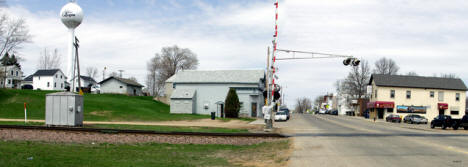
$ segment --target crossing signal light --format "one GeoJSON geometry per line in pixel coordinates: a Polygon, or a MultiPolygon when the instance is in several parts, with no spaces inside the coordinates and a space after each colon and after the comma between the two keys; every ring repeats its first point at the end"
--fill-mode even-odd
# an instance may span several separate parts
{"type": "Polygon", "coordinates": [[[358,66],[360,64],[360,60],[356,58],[348,58],[344,60],[343,59],[343,63],[345,66],[349,65],[358,66]]]}

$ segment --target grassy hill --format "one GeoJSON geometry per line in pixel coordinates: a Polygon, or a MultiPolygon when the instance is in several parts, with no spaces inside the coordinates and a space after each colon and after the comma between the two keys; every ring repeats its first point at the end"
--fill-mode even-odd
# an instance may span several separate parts
{"type": "MultiPolygon", "coordinates": [[[[86,121],[158,121],[181,120],[186,120],[208,118],[209,116],[204,115],[182,114],[169,114],[169,106],[160,102],[152,100],[152,97],[135,97],[122,95],[108,94],[84,94],[84,117],[86,121]]],[[[28,108],[28,119],[45,119],[45,95],[48,93],[53,93],[53,91],[23,90],[0,89],[0,118],[15,118],[20,119],[24,118],[24,104],[26,101],[28,108]]]]}

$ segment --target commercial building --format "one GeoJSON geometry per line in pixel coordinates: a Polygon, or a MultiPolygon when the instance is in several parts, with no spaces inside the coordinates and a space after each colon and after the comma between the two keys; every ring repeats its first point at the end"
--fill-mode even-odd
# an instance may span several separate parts
{"type": "Polygon", "coordinates": [[[263,90],[265,86],[264,84],[265,76],[264,70],[223,70],[209,71],[188,70],[178,72],[175,77],[171,77],[167,83],[166,81],[165,96],[170,97],[170,113],[210,114],[215,111],[217,116],[222,116],[224,109],[224,102],[230,88],[234,88],[236,90],[241,106],[239,116],[244,117],[261,117],[262,115],[261,109],[264,104],[263,90]]]}
{"type": "Polygon", "coordinates": [[[465,113],[465,105],[467,88],[462,80],[457,78],[449,78],[429,77],[394,75],[385,75],[373,74],[369,82],[372,87],[370,102],[366,104],[370,112],[370,118],[383,119],[390,114],[396,114],[403,117],[409,114],[418,114],[424,116],[430,120],[440,114],[450,115],[454,118],[461,118],[465,113]]]}

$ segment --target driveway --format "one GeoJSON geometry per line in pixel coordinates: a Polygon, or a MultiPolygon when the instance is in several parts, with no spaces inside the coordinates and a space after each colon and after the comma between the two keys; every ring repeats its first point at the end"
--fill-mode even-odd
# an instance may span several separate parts
{"type": "Polygon", "coordinates": [[[468,166],[468,134],[453,132],[455,131],[429,131],[410,129],[394,126],[390,126],[385,123],[377,123],[341,116],[321,115],[295,114],[289,122],[276,122],[275,126],[281,128],[284,133],[288,133],[293,136],[294,146],[294,151],[290,159],[290,166],[355,166],[364,167],[387,166],[452,166],[457,167],[464,166],[468,166]]]}

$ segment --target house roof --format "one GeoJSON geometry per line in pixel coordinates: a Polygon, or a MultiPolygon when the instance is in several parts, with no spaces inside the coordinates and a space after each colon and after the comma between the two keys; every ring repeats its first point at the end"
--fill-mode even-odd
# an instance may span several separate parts
{"type": "Polygon", "coordinates": [[[55,74],[59,71],[61,70],[59,69],[48,69],[46,70],[38,70],[32,75],[35,76],[53,76],[55,74]]]}
{"type": "Polygon", "coordinates": [[[81,79],[92,82],[96,83],[96,82],[93,78],[86,76],[81,76],[81,79]]]}
{"type": "Polygon", "coordinates": [[[33,75],[31,75],[27,76],[27,77],[22,80],[24,81],[33,81],[33,75]]]}
{"type": "Polygon", "coordinates": [[[174,82],[174,81],[176,77],[176,75],[174,75],[172,76],[165,81],[166,82],[174,82]]]}
{"type": "Polygon", "coordinates": [[[211,71],[187,70],[178,72],[174,80],[174,83],[258,83],[265,75],[263,70],[215,70],[211,71]]]}
{"type": "Polygon", "coordinates": [[[135,81],[128,79],[117,77],[112,76],[98,83],[101,84],[105,82],[106,82],[111,79],[115,79],[119,81],[128,85],[130,85],[140,87],[144,87],[144,86],[135,81]]]}
{"type": "Polygon", "coordinates": [[[418,88],[440,89],[453,90],[462,90],[466,91],[467,88],[462,80],[458,78],[449,78],[431,77],[413,76],[395,75],[391,75],[373,74],[369,82],[369,86],[374,81],[377,86],[397,87],[418,88]]]}
{"type": "Polygon", "coordinates": [[[196,90],[194,89],[177,89],[172,92],[171,99],[189,99],[193,98],[196,92],[196,90]]]}

